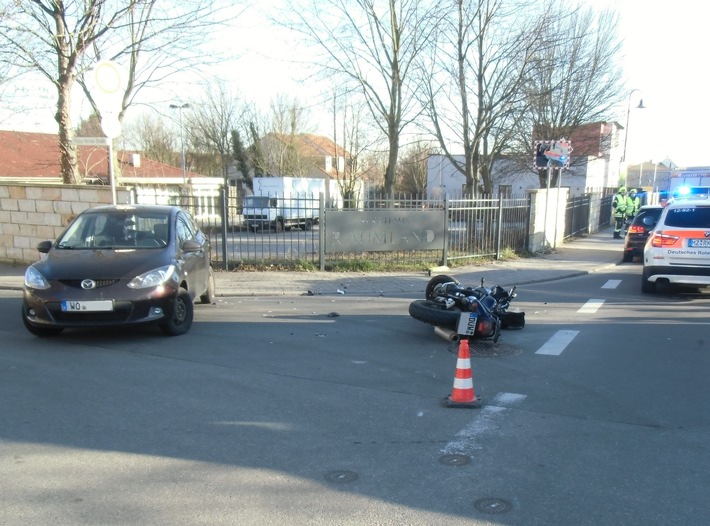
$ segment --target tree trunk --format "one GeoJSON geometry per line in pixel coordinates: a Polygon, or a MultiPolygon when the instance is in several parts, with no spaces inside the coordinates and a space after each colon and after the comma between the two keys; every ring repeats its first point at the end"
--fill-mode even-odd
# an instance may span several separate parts
{"type": "Polygon", "coordinates": [[[64,72],[60,77],[60,81],[57,88],[58,92],[57,111],[55,117],[58,127],[60,155],[61,176],[64,184],[82,184],[81,176],[78,170],[78,162],[76,149],[73,143],[74,132],[72,128],[70,111],[71,105],[71,91],[74,81],[73,75],[64,72]]]}
{"type": "Polygon", "coordinates": [[[393,196],[396,179],[396,171],[398,155],[399,141],[398,142],[399,137],[397,133],[390,134],[389,141],[388,164],[386,169],[384,190],[387,196],[393,196]]]}

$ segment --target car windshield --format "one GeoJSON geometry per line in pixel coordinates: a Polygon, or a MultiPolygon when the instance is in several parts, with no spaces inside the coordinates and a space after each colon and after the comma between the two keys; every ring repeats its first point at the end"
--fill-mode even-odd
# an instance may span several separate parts
{"type": "Polygon", "coordinates": [[[665,227],[690,228],[701,228],[705,229],[710,228],[710,207],[704,206],[689,206],[687,207],[678,207],[669,210],[665,222],[665,227]]]}
{"type": "Polygon", "coordinates": [[[271,201],[272,201],[269,197],[261,196],[246,196],[243,200],[243,208],[268,208],[272,205],[271,201]]]}
{"type": "Polygon", "coordinates": [[[168,244],[168,231],[169,217],[167,213],[126,209],[120,210],[99,211],[81,214],[71,224],[56,244],[57,249],[112,249],[131,248],[152,249],[164,247],[168,244]]]}

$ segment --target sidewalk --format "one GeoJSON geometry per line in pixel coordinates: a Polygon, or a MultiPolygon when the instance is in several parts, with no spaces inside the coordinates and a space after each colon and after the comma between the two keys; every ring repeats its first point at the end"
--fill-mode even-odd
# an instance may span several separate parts
{"type": "MultiPolygon", "coordinates": [[[[254,271],[220,271],[215,273],[217,296],[261,296],[336,295],[383,296],[409,294],[420,297],[430,277],[429,272],[341,272],[254,271]]],[[[611,229],[607,228],[594,234],[562,244],[544,256],[458,267],[436,272],[453,276],[466,286],[477,286],[483,278],[488,286],[496,284],[506,287],[554,280],[591,273],[619,264],[622,258],[623,240],[613,240],[611,229]]],[[[0,290],[22,290],[23,277],[26,265],[16,266],[0,263],[0,290]]]]}

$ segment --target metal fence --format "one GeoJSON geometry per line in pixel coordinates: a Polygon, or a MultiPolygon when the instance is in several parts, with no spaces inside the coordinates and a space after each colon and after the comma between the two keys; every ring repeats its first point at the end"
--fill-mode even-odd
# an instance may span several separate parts
{"type": "MultiPolygon", "coordinates": [[[[136,202],[179,205],[191,212],[202,228],[210,237],[213,263],[226,269],[252,265],[275,268],[304,266],[325,268],[343,262],[387,264],[442,264],[474,258],[499,258],[507,252],[522,253],[528,249],[530,205],[530,196],[509,198],[491,197],[462,198],[442,200],[426,200],[403,196],[392,198],[371,197],[365,200],[357,210],[346,210],[352,216],[354,211],[363,217],[362,221],[350,221],[348,236],[355,236],[363,244],[356,250],[333,251],[332,247],[333,233],[328,233],[328,217],[345,211],[324,206],[323,199],[314,199],[307,207],[318,208],[318,218],[299,227],[290,227],[276,224],[254,229],[245,225],[241,201],[232,195],[227,199],[224,191],[210,195],[192,195],[154,196],[144,193],[136,195],[136,202]],[[407,225],[415,212],[428,212],[428,218],[434,217],[434,226],[426,229],[426,233],[407,231],[407,225]],[[408,244],[401,243],[405,237],[410,242],[415,238],[421,243],[408,244]],[[375,230],[369,222],[380,223],[375,230]]],[[[576,235],[588,228],[589,196],[568,200],[565,237],[576,235]]],[[[288,209],[288,202],[277,203],[281,209],[288,209]]],[[[299,200],[298,207],[304,207],[303,200],[299,200]]]]}
{"type": "Polygon", "coordinates": [[[568,239],[579,235],[587,231],[589,226],[589,221],[591,198],[590,194],[586,194],[576,197],[571,197],[567,200],[565,212],[565,228],[564,239],[568,239]]]}

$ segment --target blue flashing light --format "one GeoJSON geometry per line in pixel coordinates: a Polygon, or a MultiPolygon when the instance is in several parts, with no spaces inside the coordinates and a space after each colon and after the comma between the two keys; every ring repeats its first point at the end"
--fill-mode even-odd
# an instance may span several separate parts
{"type": "Polygon", "coordinates": [[[710,199],[710,187],[706,186],[685,186],[685,185],[677,188],[673,191],[672,200],[684,200],[688,199],[699,200],[706,200],[710,199]]]}

